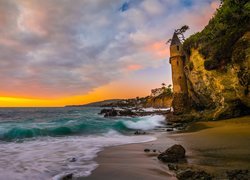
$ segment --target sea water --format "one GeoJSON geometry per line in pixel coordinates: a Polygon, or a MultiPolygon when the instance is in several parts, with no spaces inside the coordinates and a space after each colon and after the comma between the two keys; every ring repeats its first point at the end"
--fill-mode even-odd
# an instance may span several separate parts
{"type": "Polygon", "coordinates": [[[98,114],[101,108],[92,108],[83,107],[79,108],[0,108],[0,179],[9,180],[32,180],[59,179],[66,174],[73,173],[75,177],[89,176],[94,169],[99,166],[94,160],[98,153],[106,147],[150,141],[157,139],[152,135],[134,136],[135,130],[148,130],[163,126],[165,119],[163,116],[127,117],[105,118],[98,114]]]}

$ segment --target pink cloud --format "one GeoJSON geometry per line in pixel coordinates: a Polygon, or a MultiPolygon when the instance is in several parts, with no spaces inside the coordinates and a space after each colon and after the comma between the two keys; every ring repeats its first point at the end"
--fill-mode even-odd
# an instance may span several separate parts
{"type": "Polygon", "coordinates": [[[11,47],[18,46],[18,43],[15,41],[11,39],[5,38],[4,37],[0,39],[0,44],[7,46],[13,46],[11,47]]]}
{"type": "Polygon", "coordinates": [[[31,32],[40,36],[44,36],[47,35],[47,32],[45,28],[45,23],[47,19],[47,16],[44,11],[35,5],[35,3],[33,3],[33,4],[27,1],[26,1],[20,4],[20,12],[19,16],[17,20],[17,24],[20,30],[23,31],[31,32]]]}
{"type": "Polygon", "coordinates": [[[166,44],[165,41],[158,41],[156,42],[155,42],[149,45],[145,48],[146,50],[147,51],[153,54],[154,55],[156,60],[165,58],[169,56],[170,54],[169,49],[166,44]]]}
{"type": "Polygon", "coordinates": [[[137,70],[142,69],[142,66],[138,64],[130,64],[132,65],[128,65],[126,68],[126,70],[133,71],[137,70]]]}

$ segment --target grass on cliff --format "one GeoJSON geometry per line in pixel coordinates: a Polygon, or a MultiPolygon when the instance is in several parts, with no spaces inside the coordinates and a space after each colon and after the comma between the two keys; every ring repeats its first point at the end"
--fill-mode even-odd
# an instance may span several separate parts
{"type": "Polygon", "coordinates": [[[205,60],[204,65],[207,70],[217,69],[224,66],[230,62],[234,59],[232,56],[233,51],[237,48],[239,59],[245,59],[245,54],[241,53],[247,46],[246,42],[241,42],[240,46],[235,45],[240,38],[248,31],[250,30],[250,4],[249,0],[224,0],[221,7],[217,11],[214,16],[209,22],[209,23],[202,31],[195,34],[191,36],[185,41],[183,46],[186,53],[190,55],[192,48],[198,49],[200,53],[201,53],[205,60]]]}

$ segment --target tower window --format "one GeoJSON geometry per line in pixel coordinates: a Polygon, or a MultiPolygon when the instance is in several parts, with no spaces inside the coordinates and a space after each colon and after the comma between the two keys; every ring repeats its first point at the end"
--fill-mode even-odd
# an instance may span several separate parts
{"type": "Polygon", "coordinates": [[[179,51],[179,46],[177,46],[177,51],[179,51]]]}
{"type": "Polygon", "coordinates": [[[179,64],[178,59],[177,61],[177,67],[179,64]]]}

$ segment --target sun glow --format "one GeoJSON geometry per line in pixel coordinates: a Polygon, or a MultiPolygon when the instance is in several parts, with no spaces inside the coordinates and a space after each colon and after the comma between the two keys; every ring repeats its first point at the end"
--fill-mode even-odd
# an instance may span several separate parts
{"type": "Polygon", "coordinates": [[[53,99],[43,99],[34,98],[12,97],[6,97],[0,96],[0,107],[62,107],[66,105],[79,105],[88,103],[98,101],[109,99],[114,99],[133,98],[139,95],[144,96],[148,95],[150,89],[149,85],[146,89],[144,85],[139,87],[137,86],[130,86],[129,88],[129,84],[117,82],[115,82],[108,84],[108,85],[97,88],[85,95],[72,96],[68,97],[64,97],[53,99]]]}

